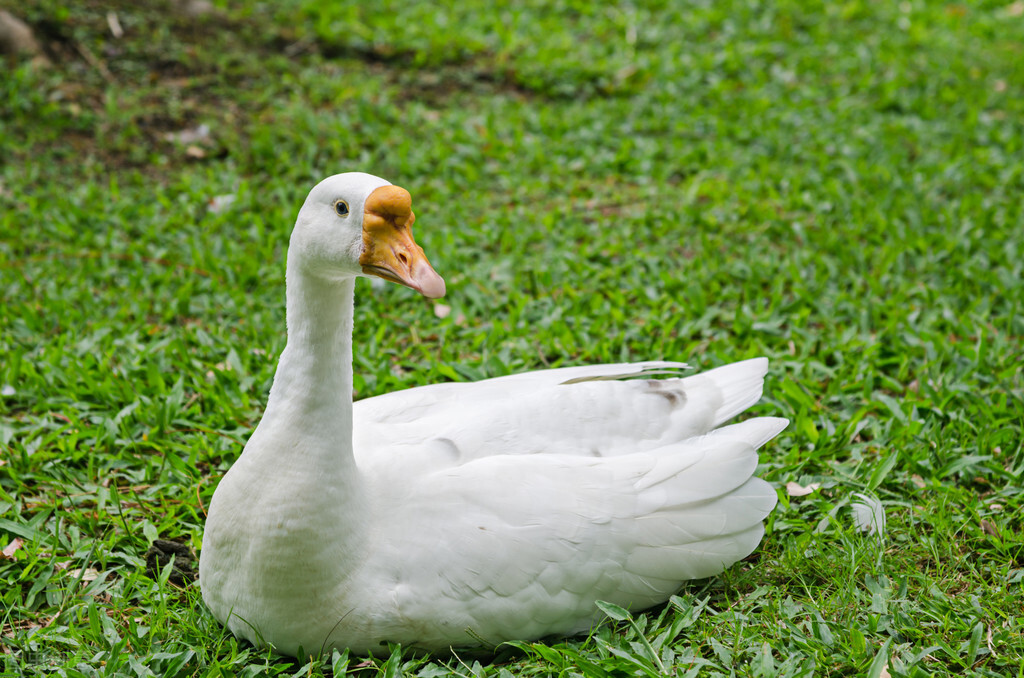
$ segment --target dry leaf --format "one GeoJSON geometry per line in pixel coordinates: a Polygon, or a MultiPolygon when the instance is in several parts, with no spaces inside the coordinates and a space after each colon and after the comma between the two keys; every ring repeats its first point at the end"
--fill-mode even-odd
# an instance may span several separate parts
{"type": "Polygon", "coordinates": [[[124,36],[124,31],[115,12],[109,11],[106,16],[108,26],[112,35],[115,39],[119,39],[124,36]]]}
{"type": "Polygon", "coordinates": [[[791,481],[786,484],[786,491],[789,496],[796,497],[808,495],[812,493],[820,487],[822,483],[810,483],[807,487],[803,486],[798,483],[791,481]]]}
{"type": "Polygon", "coordinates": [[[206,151],[198,146],[194,145],[189,145],[185,150],[185,155],[190,158],[197,159],[201,159],[206,157],[206,151]]]}
{"type": "Polygon", "coordinates": [[[214,10],[213,4],[207,0],[185,0],[174,4],[176,9],[185,15],[193,18],[202,16],[208,14],[214,10]]]}
{"type": "Polygon", "coordinates": [[[983,532],[991,536],[996,537],[1000,536],[998,529],[995,524],[988,520],[982,519],[980,522],[980,526],[983,532]]]}
{"type": "Polygon", "coordinates": [[[12,560],[16,551],[20,549],[24,542],[22,538],[15,537],[3,550],[0,556],[0,560],[12,560]]]}
{"type": "Polygon", "coordinates": [[[434,304],[433,310],[436,317],[441,319],[445,318],[449,316],[452,310],[450,306],[439,303],[434,304]]]}
{"type": "Polygon", "coordinates": [[[1003,11],[1004,16],[1011,17],[1019,17],[1024,15],[1024,2],[1018,0],[1005,7],[1003,11]]]}
{"type": "MultiPolygon", "coordinates": [[[[212,197],[207,203],[208,210],[213,213],[220,213],[225,211],[236,200],[236,196],[231,194],[225,194],[212,197]]],[[[381,283],[385,283],[382,279],[381,283]]]]}
{"type": "Polygon", "coordinates": [[[175,142],[187,145],[205,142],[211,136],[211,130],[209,126],[204,123],[194,128],[182,130],[175,132],[165,133],[164,138],[168,141],[175,142]]]}
{"type": "Polygon", "coordinates": [[[926,487],[926,483],[921,476],[915,474],[911,476],[911,480],[914,485],[919,488],[923,488],[926,487]]]}
{"type": "Polygon", "coordinates": [[[41,48],[28,24],[6,11],[0,10],[0,53],[14,55],[21,53],[37,55],[41,53],[41,48]]]}
{"type": "Polygon", "coordinates": [[[85,569],[76,569],[68,571],[68,575],[73,578],[78,578],[81,574],[81,579],[82,583],[92,582],[99,577],[99,571],[94,568],[87,568],[85,569]]]}

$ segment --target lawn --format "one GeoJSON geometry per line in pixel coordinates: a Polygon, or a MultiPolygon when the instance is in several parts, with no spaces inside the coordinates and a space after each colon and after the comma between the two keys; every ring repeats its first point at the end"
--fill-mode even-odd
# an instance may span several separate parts
{"type": "Polygon", "coordinates": [[[0,1],[33,28],[48,61],[8,58],[0,72],[0,675],[308,676],[355,675],[1024,676],[1024,72],[1024,2],[711,2],[465,2],[450,10],[411,0],[267,3],[0,1]],[[756,554],[714,579],[688,583],[667,606],[604,623],[587,636],[499,647],[497,658],[418,657],[396,646],[389,657],[281,658],[231,638],[205,610],[196,584],[176,585],[171,567],[147,569],[145,552],[156,537],[201,547],[205,505],[260,417],[284,337],[284,254],[295,215],[310,187],[323,176],[346,170],[370,171],[411,190],[418,240],[448,284],[448,297],[435,303],[397,286],[357,285],[355,345],[357,398],[436,381],[469,380],[552,366],[663,358],[689,361],[697,370],[763,354],[772,360],[764,400],[751,412],[789,417],[792,425],[761,452],[762,475],[778,488],[780,501],[756,554]],[[879,534],[858,529],[855,504],[879,502],[887,523],[879,534]]]}

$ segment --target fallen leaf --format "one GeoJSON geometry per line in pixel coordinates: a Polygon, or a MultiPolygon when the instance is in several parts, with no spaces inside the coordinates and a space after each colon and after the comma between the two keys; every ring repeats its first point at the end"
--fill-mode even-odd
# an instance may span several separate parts
{"type": "Polygon", "coordinates": [[[15,55],[19,53],[34,54],[41,54],[41,48],[33,33],[32,29],[24,22],[9,12],[0,10],[0,53],[15,55]]]}
{"type": "Polygon", "coordinates": [[[124,31],[120,23],[116,12],[109,11],[106,16],[108,26],[112,35],[115,39],[119,39],[124,36],[124,31]]]}
{"type": "Polygon", "coordinates": [[[982,519],[980,522],[980,526],[983,532],[991,536],[998,537],[999,533],[998,529],[995,524],[988,520],[982,519]]]}
{"type": "Polygon", "coordinates": [[[1004,8],[1003,12],[1004,16],[1011,17],[1019,17],[1024,15],[1024,1],[1018,0],[1004,8]]]}
{"type": "Polygon", "coordinates": [[[99,577],[99,571],[94,568],[85,568],[84,570],[80,569],[69,570],[68,575],[73,578],[77,578],[80,576],[83,583],[91,582],[95,580],[99,577]]]}
{"type": "Polygon", "coordinates": [[[22,538],[15,537],[3,550],[0,556],[0,560],[10,560],[14,559],[14,553],[21,548],[24,542],[22,538]]]}
{"type": "Polygon", "coordinates": [[[185,155],[190,158],[197,159],[201,159],[206,157],[206,151],[200,147],[196,145],[189,145],[185,150],[185,155]]]}
{"type": "Polygon", "coordinates": [[[224,211],[236,200],[236,196],[231,194],[225,194],[212,197],[207,204],[209,211],[213,213],[220,213],[224,211]]]}
{"type": "Polygon", "coordinates": [[[916,487],[921,488],[926,487],[926,483],[921,476],[915,474],[911,476],[911,481],[916,487]]]}
{"type": "Polygon", "coordinates": [[[433,310],[436,317],[441,319],[445,318],[449,316],[451,312],[451,307],[444,304],[438,303],[433,305],[433,310]]]}
{"type": "Polygon", "coordinates": [[[180,143],[185,145],[198,143],[208,140],[211,134],[211,130],[209,126],[204,123],[194,128],[182,130],[165,134],[164,137],[168,141],[180,143]]]}
{"type": "Polygon", "coordinates": [[[812,493],[820,487],[822,483],[810,483],[807,487],[803,486],[798,483],[791,481],[786,484],[786,491],[789,496],[796,497],[808,495],[812,493]]]}
{"type": "Polygon", "coordinates": [[[192,17],[200,17],[213,11],[215,6],[208,0],[185,0],[176,4],[176,6],[182,14],[192,17]]]}

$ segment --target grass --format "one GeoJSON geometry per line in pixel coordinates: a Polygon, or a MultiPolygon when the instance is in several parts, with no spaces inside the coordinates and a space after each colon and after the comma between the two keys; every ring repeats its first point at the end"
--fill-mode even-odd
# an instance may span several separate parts
{"type": "Polygon", "coordinates": [[[365,3],[224,4],[196,19],[163,2],[0,2],[30,23],[47,47],[50,67],[12,60],[0,76],[0,286],[0,548],[12,545],[0,564],[1,675],[279,676],[294,675],[641,675],[838,676],[1024,675],[1022,476],[1024,469],[1024,213],[1024,7],[1018,2],[640,2],[616,8],[574,2],[462,3],[457,11],[397,0],[375,9],[365,3]],[[716,579],[690,583],[668,605],[641,615],[609,608],[612,619],[585,637],[516,644],[493,661],[415,657],[397,647],[389,658],[282,659],[234,640],[205,612],[196,586],[175,587],[169,568],[147,572],[143,554],[156,536],[201,546],[203,507],[259,418],[283,341],[283,255],[294,215],[313,181],[349,168],[372,171],[413,192],[419,241],[448,283],[448,315],[404,289],[360,284],[355,335],[358,397],[435,381],[473,379],[548,366],[663,357],[708,367],[759,354],[773,359],[766,397],[754,412],[791,417],[793,425],[762,453],[763,476],[779,487],[781,500],[756,555],[716,579]],[[858,493],[879,500],[888,522],[882,539],[855,529],[852,514],[858,493]],[[115,12],[125,35],[113,38],[106,13],[115,12]],[[817,489],[790,497],[787,482],[817,489]],[[177,136],[204,124],[209,136],[177,136]]]}

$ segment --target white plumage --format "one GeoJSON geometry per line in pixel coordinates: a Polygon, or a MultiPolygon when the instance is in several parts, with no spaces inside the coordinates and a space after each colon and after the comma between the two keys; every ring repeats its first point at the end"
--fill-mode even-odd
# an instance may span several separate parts
{"type": "Polygon", "coordinates": [[[768,361],[756,358],[681,379],[682,363],[660,362],[560,368],[467,383],[424,386],[351,403],[351,343],[354,277],[368,273],[408,285],[431,297],[443,295],[444,285],[413,240],[408,194],[375,176],[351,173],[332,176],[314,187],[299,214],[288,255],[287,286],[288,339],[263,418],[241,456],[218,486],[210,507],[200,563],[202,594],[213,614],[239,636],[288,654],[346,647],[357,653],[380,652],[390,642],[431,650],[579,632],[601,619],[594,601],[603,599],[637,611],[666,600],[684,580],[715,575],[756,548],[763,534],[762,521],[775,505],[775,490],[754,475],[758,448],[786,427],[785,419],[763,417],[719,427],[759,399],[768,361]]]}

